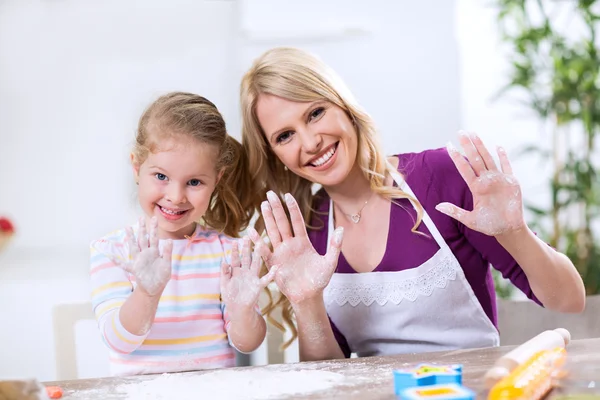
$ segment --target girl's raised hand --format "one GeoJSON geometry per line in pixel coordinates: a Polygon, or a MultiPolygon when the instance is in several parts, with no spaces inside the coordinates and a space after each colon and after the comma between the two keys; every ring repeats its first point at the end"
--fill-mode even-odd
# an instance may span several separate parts
{"type": "Polygon", "coordinates": [[[221,295],[229,313],[234,315],[243,312],[247,312],[254,309],[258,301],[260,291],[263,289],[272,281],[277,270],[277,267],[273,267],[265,276],[259,278],[261,259],[257,249],[252,253],[251,246],[251,242],[248,237],[244,237],[242,241],[241,259],[237,241],[233,244],[231,260],[231,264],[223,262],[221,266],[221,279],[220,283],[221,295]]]}
{"type": "Polygon", "coordinates": [[[143,291],[150,296],[160,296],[169,281],[171,277],[171,265],[173,244],[171,240],[166,241],[161,255],[159,251],[159,241],[157,236],[158,224],[156,217],[153,217],[150,222],[150,231],[147,237],[146,232],[145,217],[141,217],[139,221],[139,228],[137,241],[131,226],[126,229],[127,236],[126,238],[130,251],[130,259],[125,261],[113,259],[113,262],[128,272],[134,275],[138,289],[143,291]]]}

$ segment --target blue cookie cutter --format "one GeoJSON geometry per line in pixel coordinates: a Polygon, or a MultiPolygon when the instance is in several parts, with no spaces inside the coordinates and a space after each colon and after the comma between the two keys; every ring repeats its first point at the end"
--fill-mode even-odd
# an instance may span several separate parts
{"type": "Polygon", "coordinates": [[[440,384],[407,388],[401,391],[398,395],[400,400],[475,400],[476,396],[473,391],[459,384],[453,383],[449,383],[447,384],[440,384]]]}
{"type": "Polygon", "coordinates": [[[462,385],[462,365],[458,364],[451,365],[419,364],[418,366],[408,369],[398,369],[393,371],[394,379],[394,390],[397,395],[403,390],[407,388],[440,384],[453,384],[462,385]]]}

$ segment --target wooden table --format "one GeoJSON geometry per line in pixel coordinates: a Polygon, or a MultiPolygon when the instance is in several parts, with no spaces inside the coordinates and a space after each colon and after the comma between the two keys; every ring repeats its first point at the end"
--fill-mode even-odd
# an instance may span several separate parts
{"type": "MultiPolygon", "coordinates": [[[[336,372],[345,376],[348,380],[328,390],[306,394],[299,393],[279,398],[294,399],[358,399],[395,400],[392,370],[421,362],[444,364],[463,364],[463,384],[476,392],[479,399],[485,399],[487,394],[483,386],[482,377],[498,357],[515,347],[513,346],[503,346],[503,347],[405,355],[316,362],[235,368],[228,370],[240,374],[261,371],[274,372],[311,370],[336,372]]],[[[156,374],[143,376],[122,378],[118,377],[51,382],[45,382],[46,385],[59,385],[65,390],[64,399],[70,400],[81,399],[104,399],[127,399],[127,396],[114,390],[118,385],[144,382],[157,378],[156,374]]],[[[569,358],[577,362],[600,365],[600,338],[596,339],[575,340],[568,347],[569,358]]],[[[195,371],[174,375],[195,377],[215,371],[195,371]]],[[[199,394],[198,399],[203,400],[209,398],[199,394]]]]}

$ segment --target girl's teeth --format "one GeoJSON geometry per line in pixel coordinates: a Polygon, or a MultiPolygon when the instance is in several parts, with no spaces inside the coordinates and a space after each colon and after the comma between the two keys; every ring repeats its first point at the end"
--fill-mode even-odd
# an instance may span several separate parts
{"type": "Polygon", "coordinates": [[[185,211],[174,211],[161,207],[161,210],[166,213],[168,214],[175,215],[181,214],[185,211]]]}

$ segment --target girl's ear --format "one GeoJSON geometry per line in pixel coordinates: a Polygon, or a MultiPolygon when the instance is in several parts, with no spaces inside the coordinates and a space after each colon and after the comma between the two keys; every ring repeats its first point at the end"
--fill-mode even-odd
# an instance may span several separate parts
{"type": "Polygon", "coordinates": [[[139,172],[140,166],[133,153],[130,154],[130,159],[134,176],[134,181],[135,179],[136,184],[139,184],[139,172]]]}

